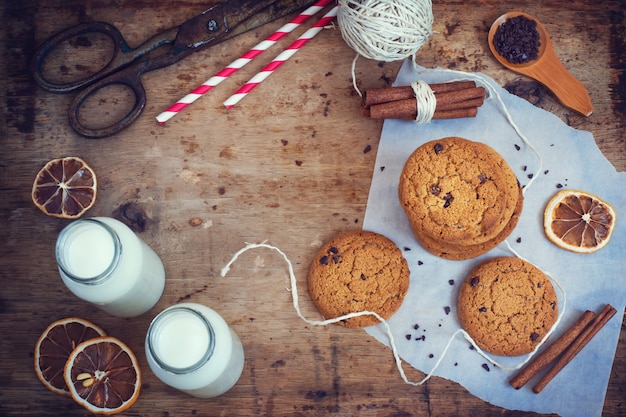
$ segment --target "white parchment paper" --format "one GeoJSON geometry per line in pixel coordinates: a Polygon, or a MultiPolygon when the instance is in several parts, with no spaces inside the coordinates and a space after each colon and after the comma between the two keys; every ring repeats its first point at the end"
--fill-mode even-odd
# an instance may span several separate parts
{"type": "MultiPolygon", "coordinates": [[[[518,225],[507,240],[516,253],[550,274],[564,290],[564,295],[555,284],[563,317],[551,339],[556,338],[587,309],[599,312],[608,302],[619,312],[571,363],[538,395],[531,390],[538,377],[519,390],[513,389],[508,382],[515,372],[494,366],[470,347],[470,343],[458,333],[434,374],[459,383],[475,395],[495,405],[509,409],[553,413],[563,416],[600,417],[618,339],[626,296],[626,213],[626,173],[616,171],[598,149],[591,133],[570,128],[555,116],[509,93],[483,74],[466,74],[480,76],[498,91],[514,121],[541,156],[542,161],[514,130],[505,116],[502,105],[492,96],[480,107],[477,118],[436,121],[421,126],[412,121],[386,120],[382,131],[363,228],[388,236],[402,249],[411,269],[410,289],[401,308],[389,321],[400,356],[405,362],[425,373],[430,373],[451,337],[460,327],[456,312],[456,298],[460,285],[471,268],[490,257],[515,255],[504,243],[482,256],[468,261],[451,261],[439,258],[426,252],[415,239],[398,200],[397,185],[405,161],[415,148],[428,141],[449,136],[458,136],[488,144],[503,156],[515,172],[522,186],[528,184],[531,176],[536,177],[526,191],[523,211],[518,225]],[[577,254],[562,249],[548,241],[543,232],[543,211],[548,200],[561,189],[580,189],[597,195],[614,206],[618,214],[617,227],[607,247],[593,254],[577,254]]],[[[442,82],[465,77],[443,69],[414,69],[408,60],[397,75],[396,85],[407,85],[419,78],[429,83],[442,82]]],[[[368,333],[384,344],[389,345],[389,339],[382,325],[365,329],[368,333]]],[[[514,366],[525,360],[524,356],[513,358],[492,357],[501,365],[514,366]]]]}

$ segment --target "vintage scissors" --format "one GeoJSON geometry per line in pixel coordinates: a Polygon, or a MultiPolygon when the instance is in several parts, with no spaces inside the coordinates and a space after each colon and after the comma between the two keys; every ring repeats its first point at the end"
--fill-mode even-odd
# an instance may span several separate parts
{"type": "Polygon", "coordinates": [[[174,64],[194,52],[234,37],[271,21],[309,6],[315,1],[308,0],[225,0],[182,24],[154,36],[136,48],[131,48],[117,28],[109,24],[100,22],[84,23],[65,30],[51,37],[40,46],[33,59],[32,69],[36,82],[45,90],[56,93],[65,93],[81,90],[79,94],[74,98],[69,111],[69,123],[75,131],[88,138],[100,138],[112,135],[126,128],[138,118],[146,103],[146,93],[141,81],[141,74],[174,64]],[[43,73],[44,61],[50,52],[64,42],[88,33],[101,33],[111,38],[114,45],[112,57],[102,69],[79,80],[68,83],[56,83],[47,79],[43,73]],[[129,87],[134,94],[135,102],[131,110],[113,125],[102,128],[92,128],[85,126],[79,117],[81,107],[87,98],[103,88],[115,84],[119,84],[129,87]],[[147,56],[150,52],[167,45],[167,51],[157,56],[147,56]]]}

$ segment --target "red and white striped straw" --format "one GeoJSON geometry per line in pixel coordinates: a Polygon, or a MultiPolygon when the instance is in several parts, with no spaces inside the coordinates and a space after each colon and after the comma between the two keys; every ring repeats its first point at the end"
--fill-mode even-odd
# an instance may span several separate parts
{"type": "Polygon", "coordinates": [[[316,14],[333,0],[319,0],[272,34],[256,45],[249,51],[220,71],[167,109],[156,117],[157,121],[162,124],[169,120],[179,112],[219,84],[238,70],[246,65],[264,51],[268,49],[311,17],[316,14]]]}
{"type": "Polygon", "coordinates": [[[236,92],[223,103],[225,107],[229,109],[235,105],[270,75],[274,71],[290,58],[303,46],[316,35],[337,16],[338,6],[335,6],[315,24],[305,32],[284,51],[280,54],[236,92]]]}

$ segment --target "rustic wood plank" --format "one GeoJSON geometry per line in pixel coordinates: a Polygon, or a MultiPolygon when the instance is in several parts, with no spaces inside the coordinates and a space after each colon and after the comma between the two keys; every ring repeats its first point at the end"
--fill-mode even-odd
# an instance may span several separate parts
{"type": "MultiPolygon", "coordinates": [[[[283,260],[275,253],[263,251],[246,253],[225,279],[219,276],[220,269],[244,243],[267,240],[287,252],[302,283],[315,250],[338,231],[361,227],[382,123],[364,118],[349,75],[354,54],[341,40],[338,30],[326,30],[235,108],[227,112],[220,103],[294,38],[286,38],[273,53],[251,64],[162,127],[153,117],[268,34],[262,28],[194,55],[174,66],[143,76],[149,102],[141,118],[127,130],[111,138],[89,142],[68,127],[66,111],[72,96],[46,93],[35,86],[28,73],[29,60],[38,43],[55,32],[78,22],[98,20],[114,23],[134,45],[156,32],[182,22],[207,7],[208,2],[140,0],[96,1],[21,0],[0,5],[2,109],[0,167],[0,235],[5,254],[0,258],[2,285],[0,299],[0,414],[9,416],[84,415],[80,408],[44,389],[32,370],[33,347],[41,330],[53,319],[76,315],[99,323],[111,334],[123,339],[138,353],[145,378],[141,399],[124,415],[286,415],[521,416],[527,413],[504,410],[475,398],[457,384],[435,377],[422,387],[409,387],[400,379],[389,351],[363,332],[335,327],[312,328],[294,314],[283,260]],[[72,296],[60,282],[54,260],[54,242],[65,221],[44,217],[29,201],[34,175],[47,160],[64,155],[80,155],[96,169],[100,182],[98,201],[89,214],[123,218],[162,256],[168,277],[165,294],[151,313],[130,321],[106,316],[72,296]],[[243,378],[230,393],[212,400],[196,400],[166,387],[149,372],[143,351],[143,339],[152,314],[179,300],[199,301],[217,309],[241,336],[247,355],[243,378]]],[[[529,4],[519,0],[496,2],[446,0],[434,2],[435,33],[417,59],[422,66],[485,72],[513,92],[554,113],[574,127],[592,132],[601,150],[620,172],[626,170],[624,52],[624,11],[619,1],[605,1],[601,7],[581,0],[529,4]],[[561,107],[552,94],[531,80],[505,70],[490,56],[486,41],[489,26],[501,13],[519,9],[540,17],[550,33],[558,55],[589,90],[595,113],[587,119],[561,107]]],[[[604,416],[623,416],[626,381],[626,331],[623,326],[604,408],[604,416]]],[[[376,87],[391,84],[400,65],[359,59],[356,70],[359,87],[376,87]]],[[[302,285],[302,307],[305,317],[319,318],[302,285]]],[[[421,378],[420,372],[407,368],[410,379],[421,378]]]]}

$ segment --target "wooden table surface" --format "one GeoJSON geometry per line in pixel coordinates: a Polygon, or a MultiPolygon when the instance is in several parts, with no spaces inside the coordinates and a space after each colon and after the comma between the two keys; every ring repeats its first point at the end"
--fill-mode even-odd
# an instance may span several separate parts
{"type": "MultiPolygon", "coordinates": [[[[96,322],[131,346],[142,365],[144,381],[140,398],[124,415],[141,416],[295,415],[388,416],[521,416],[529,413],[504,410],[477,399],[458,384],[436,377],[419,387],[407,386],[400,378],[389,350],[362,331],[333,326],[313,327],[300,320],[293,309],[285,263],[277,253],[260,250],[244,254],[224,279],[219,271],[245,243],[265,241],[283,250],[294,264],[304,316],[320,319],[305,290],[307,266],[320,245],[340,231],[361,228],[382,124],[362,116],[359,99],[352,86],[350,70],[354,53],[342,40],[338,29],[326,29],[231,111],[220,103],[294,39],[292,35],[163,126],[158,126],[155,116],[269,34],[271,28],[261,28],[193,55],[177,64],[143,76],[149,100],[144,113],[130,128],[110,138],[87,141],[68,127],[67,112],[72,96],[52,94],[37,87],[29,73],[29,62],[37,45],[53,33],[80,22],[103,21],[115,24],[133,46],[158,31],[177,25],[207,8],[207,1],[107,0],[20,0],[0,3],[2,122],[0,126],[0,241],[4,250],[0,263],[0,416],[85,416],[82,408],[42,387],[33,370],[33,349],[40,332],[54,319],[76,315],[96,322]],[[83,157],[96,171],[99,181],[98,199],[88,215],[117,217],[133,227],[162,257],[168,278],[162,300],[148,313],[132,320],[111,317],[71,295],[59,278],[53,253],[56,236],[68,221],[45,216],[31,203],[30,190],[35,174],[50,159],[69,155],[83,157]],[[203,303],[217,310],[242,337],[247,362],[239,383],[227,394],[211,400],[196,399],[164,386],[149,370],[142,345],[150,319],[163,308],[182,300],[203,303]]],[[[486,73],[514,93],[555,114],[571,126],[592,132],[601,150],[618,171],[626,170],[626,83],[625,12],[622,1],[528,1],[440,0],[433,5],[435,33],[417,55],[420,65],[486,73]],[[498,16],[515,9],[537,16],[544,24],[564,65],[587,86],[595,110],[586,118],[562,107],[551,93],[532,80],[504,69],[491,55],[486,43],[488,27],[498,16]]],[[[604,416],[626,416],[626,331],[623,325],[604,406],[604,416]]],[[[383,63],[360,58],[356,66],[357,81],[361,89],[391,84],[401,63],[383,63]]],[[[424,375],[405,365],[410,380],[424,375]]],[[[79,70],[79,62],[66,62],[67,68],[79,70]]]]}

